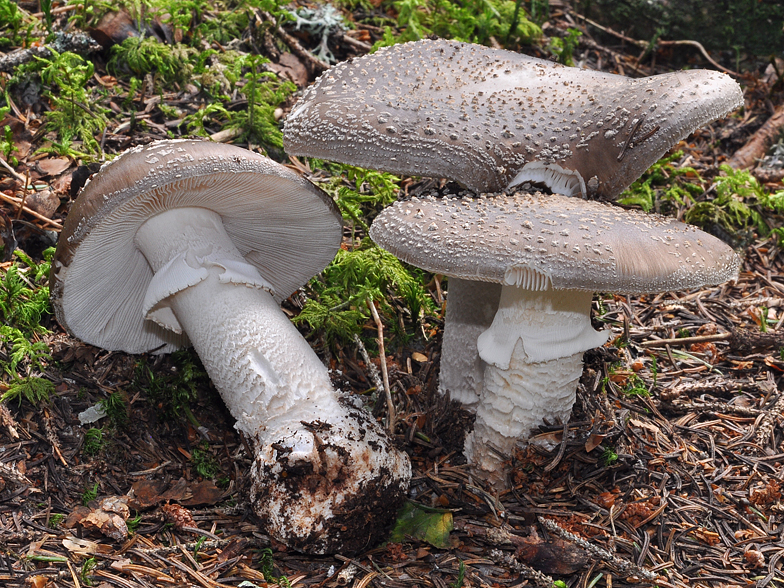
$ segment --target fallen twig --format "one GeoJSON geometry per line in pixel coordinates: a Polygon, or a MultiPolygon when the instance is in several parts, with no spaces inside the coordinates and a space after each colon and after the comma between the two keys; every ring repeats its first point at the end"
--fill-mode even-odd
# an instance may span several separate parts
{"type": "Polygon", "coordinates": [[[730,339],[732,333],[720,333],[718,334],[689,337],[662,339],[657,339],[635,343],[638,347],[645,348],[653,347],[678,346],[683,346],[692,344],[719,341],[724,341],[730,339]]]}
{"type": "Polygon", "coordinates": [[[5,404],[0,402],[0,425],[4,426],[8,432],[9,436],[13,439],[18,439],[19,437],[17,430],[18,425],[5,404]]]}
{"type": "Polygon", "coordinates": [[[757,333],[742,329],[734,329],[727,333],[720,333],[709,335],[677,338],[657,339],[635,343],[638,347],[647,348],[673,346],[687,346],[701,343],[721,341],[727,341],[734,352],[741,353],[746,353],[780,347],[784,344],[784,335],[775,331],[763,333],[757,333]]]}
{"type": "Polygon", "coordinates": [[[780,105],[773,114],[751,137],[744,146],[739,149],[733,154],[728,163],[732,167],[736,169],[747,169],[756,165],[757,161],[763,157],[784,128],[784,105],[780,105]]]}
{"type": "Polygon", "coordinates": [[[387,428],[390,433],[394,433],[396,414],[394,404],[392,400],[386,363],[386,359],[383,335],[383,324],[373,301],[369,298],[367,302],[377,327],[378,336],[377,340],[379,349],[380,364],[381,368],[383,383],[383,387],[386,399],[388,411],[388,419],[387,428]]]}
{"type": "Polygon", "coordinates": [[[322,73],[327,70],[330,66],[316,57],[304,48],[295,38],[280,27],[275,18],[269,13],[265,11],[259,11],[259,14],[263,17],[258,20],[266,20],[275,26],[275,34],[290,48],[292,52],[303,61],[306,67],[312,74],[317,75],[322,73]]]}
{"type": "MultiPolygon", "coordinates": [[[[765,415],[762,420],[758,428],[755,438],[755,443],[759,446],[764,448],[769,442],[778,420],[784,413],[784,395],[782,395],[775,403],[771,409],[765,411],[765,415]]],[[[768,378],[765,382],[768,388],[771,393],[776,391],[776,384],[769,372],[768,378]]]]}
{"type": "Polygon", "coordinates": [[[518,561],[515,557],[500,550],[494,549],[489,552],[489,557],[498,564],[509,568],[520,574],[523,578],[532,580],[538,586],[545,588],[550,588],[554,583],[553,578],[526,565],[518,561]]]}
{"type": "Polygon", "coordinates": [[[80,32],[67,32],[57,31],[53,43],[17,50],[0,57],[0,72],[12,72],[21,65],[32,61],[36,58],[47,59],[53,57],[53,51],[59,54],[67,51],[80,54],[87,54],[101,49],[100,45],[87,34],[80,32]]]}
{"type": "MultiPolygon", "coordinates": [[[[696,48],[708,62],[717,69],[735,77],[740,77],[740,74],[722,66],[712,59],[702,44],[693,40],[656,40],[655,47],[664,46],[691,46],[696,48]]],[[[650,46],[650,42],[634,39],[626,36],[600,24],[582,15],[574,13],[579,18],[588,24],[604,32],[612,35],[624,41],[635,45],[641,48],[646,49],[650,46]]]]}
{"type": "Polygon", "coordinates": [[[0,192],[0,199],[10,204],[21,205],[21,208],[24,212],[49,225],[53,230],[58,232],[62,230],[62,225],[57,221],[48,218],[22,204],[22,199],[8,196],[0,192]]]}
{"type": "Polygon", "coordinates": [[[539,516],[538,520],[548,530],[555,533],[565,540],[570,541],[581,547],[596,557],[616,567],[620,572],[632,576],[636,576],[651,581],[656,581],[657,574],[619,557],[609,551],[594,544],[564,529],[551,519],[539,516]]]}
{"type": "Polygon", "coordinates": [[[355,334],[353,338],[354,342],[357,346],[368,370],[371,379],[377,390],[382,390],[384,386],[377,368],[372,362],[362,340],[355,334]]]}
{"type": "Polygon", "coordinates": [[[34,484],[27,477],[19,472],[13,467],[3,463],[0,463],[0,478],[4,479],[19,485],[31,486],[34,484]]]}

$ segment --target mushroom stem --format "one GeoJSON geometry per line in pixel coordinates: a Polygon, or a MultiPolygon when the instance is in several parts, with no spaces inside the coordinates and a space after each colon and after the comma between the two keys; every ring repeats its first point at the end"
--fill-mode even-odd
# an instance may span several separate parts
{"type": "Polygon", "coordinates": [[[473,409],[479,400],[484,376],[485,365],[477,352],[476,339],[492,324],[501,292],[501,284],[466,280],[450,276],[447,293],[447,306],[442,346],[442,357],[440,366],[439,387],[441,394],[449,393],[451,399],[462,403],[466,408],[473,409]]]}
{"type": "Polygon", "coordinates": [[[257,513],[266,518],[272,534],[293,547],[320,554],[339,546],[350,551],[363,545],[379,531],[370,527],[347,545],[343,535],[354,536],[359,524],[372,520],[366,513],[384,503],[393,503],[404,494],[410,474],[408,459],[394,448],[376,422],[336,393],[323,364],[276,304],[258,271],[246,262],[224,230],[219,214],[200,208],[183,208],[162,212],[146,221],[137,232],[135,241],[155,272],[144,305],[147,317],[170,329],[186,331],[212,380],[241,429],[256,440],[252,496],[257,513]]]}
{"type": "Polygon", "coordinates": [[[551,290],[534,291],[514,286],[503,286],[499,307],[492,324],[478,339],[479,355],[486,364],[483,389],[473,432],[467,437],[465,451],[467,459],[490,481],[497,484],[504,482],[503,463],[506,455],[511,454],[517,441],[547,419],[567,420],[575,400],[577,383],[582,372],[582,358],[585,350],[600,346],[606,342],[609,331],[596,332],[590,325],[591,293],[577,290],[551,290]]]}
{"type": "Polygon", "coordinates": [[[218,214],[201,208],[168,210],[151,218],[137,230],[136,243],[147,259],[156,275],[147,296],[147,317],[165,327],[184,330],[240,429],[253,436],[264,427],[268,429],[284,414],[286,419],[297,423],[316,414],[328,419],[330,415],[342,413],[325,367],[278,306],[257,270],[248,264],[225,232],[218,214]],[[179,329],[163,314],[168,307],[179,324],[179,329]],[[153,289],[157,283],[164,283],[164,299],[153,289]]]}
{"type": "Polygon", "coordinates": [[[506,484],[506,473],[504,465],[508,463],[517,442],[527,438],[530,430],[543,423],[544,419],[567,421],[576,397],[576,388],[583,369],[583,352],[567,357],[545,362],[528,362],[521,342],[517,344],[509,370],[501,370],[495,366],[487,366],[485,376],[485,388],[482,401],[477,408],[474,430],[466,437],[464,452],[467,460],[482,477],[495,486],[501,487],[506,484]]]}

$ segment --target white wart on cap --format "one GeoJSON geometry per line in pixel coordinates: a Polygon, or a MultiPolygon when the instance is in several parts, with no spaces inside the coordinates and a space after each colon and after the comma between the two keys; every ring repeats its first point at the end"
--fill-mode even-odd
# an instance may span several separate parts
{"type": "Polygon", "coordinates": [[[304,94],[287,118],[283,140],[288,154],[312,156],[396,173],[453,179],[476,192],[500,191],[527,181],[540,182],[558,193],[613,199],[680,140],[696,129],[744,105],[739,85],[725,74],[706,70],[681,71],[638,79],[560,65],[516,53],[448,40],[424,40],[380,49],[376,53],[342,63],[327,71],[304,94]]]}
{"type": "Polygon", "coordinates": [[[70,333],[94,345],[131,352],[168,351],[190,340],[240,429],[254,440],[251,499],[271,535],[293,548],[312,553],[355,552],[379,538],[407,491],[411,465],[374,420],[333,389],[327,370],[276,302],[323,268],[337,252],[342,235],[342,219],[331,199],[298,175],[264,157],[233,146],[197,141],[163,141],[129,151],[106,167],[82,191],[66,221],[51,269],[52,298],[58,320],[70,333]]]}
{"type": "Polygon", "coordinates": [[[637,294],[693,288],[737,278],[740,260],[728,245],[696,228],[667,217],[626,210],[605,204],[557,195],[504,194],[477,198],[414,198],[394,204],[377,216],[369,232],[374,241],[401,259],[423,269],[461,279],[501,284],[500,302],[491,326],[474,341],[462,341],[463,347],[475,346],[486,365],[474,431],[466,441],[466,456],[490,480],[497,483],[504,479],[498,452],[508,455],[519,437],[525,437],[546,418],[569,419],[585,350],[604,344],[609,331],[597,332],[590,325],[590,305],[593,291],[637,294]]]}

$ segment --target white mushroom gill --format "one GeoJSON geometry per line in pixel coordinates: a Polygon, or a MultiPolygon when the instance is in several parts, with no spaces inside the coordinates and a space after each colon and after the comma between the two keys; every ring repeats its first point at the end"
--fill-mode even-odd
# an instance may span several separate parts
{"type": "Polygon", "coordinates": [[[145,221],[136,233],[135,242],[155,272],[145,303],[148,318],[170,329],[181,329],[187,334],[240,429],[256,440],[256,458],[253,468],[254,486],[251,499],[277,537],[291,546],[314,553],[324,553],[336,549],[352,551],[365,546],[344,543],[341,533],[330,529],[330,520],[339,512],[342,526],[353,523],[350,513],[364,514],[363,497],[389,492],[390,499],[406,486],[411,470],[406,456],[394,449],[376,423],[334,391],[324,365],[279,308],[258,270],[246,262],[227,234],[217,213],[201,208],[180,208],[160,213],[145,221]],[[294,488],[287,473],[293,469],[311,474],[308,488],[294,488]]]}

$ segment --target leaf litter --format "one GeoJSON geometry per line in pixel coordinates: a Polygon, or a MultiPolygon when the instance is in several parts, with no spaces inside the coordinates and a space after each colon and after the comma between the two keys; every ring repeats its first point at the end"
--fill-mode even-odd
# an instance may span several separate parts
{"type": "MultiPolygon", "coordinates": [[[[439,277],[421,276],[431,311],[411,317],[410,301],[389,287],[362,294],[357,310],[359,333],[351,330],[336,343],[302,320],[301,328],[333,370],[335,384],[373,399],[378,419],[389,413],[371,372],[385,364],[394,409],[397,441],[411,456],[414,470],[409,514],[401,516],[394,540],[355,556],[310,557],[290,552],[269,538],[247,503],[249,447],[192,357],[133,357],[90,347],[68,337],[48,318],[31,342],[44,341],[53,356],[37,363],[21,356],[0,386],[6,395],[16,378],[39,378],[51,383],[50,401],[35,406],[26,398],[0,406],[0,583],[9,586],[56,586],[289,585],[367,588],[552,585],[555,579],[574,587],[648,584],[662,586],[770,586],[781,582],[784,452],[782,376],[784,369],[784,259],[778,239],[779,213],[755,200],[738,200],[762,217],[734,235],[718,215],[707,217],[705,229],[730,237],[745,254],[739,282],[714,288],[641,297],[597,296],[593,316],[614,334],[610,345],[588,353],[571,421],[546,425],[511,457],[510,489],[498,494],[473,477],[461,458],[462,439],[472,417],[436,393],[444,301],[439,277]],[[92,424],[99,453],[83,452],[88,429],[79,423],[78,414],[101,401],[108,415],[92,424]],[[381,327],[366,310],[368,296],[381,296],[385,315],[381,327]],[[380,329],[395,341],[379,359],[374,341],[380,329]],[[165,390],[180,391],[185,409],[166,405],[165,390]]],[[[70,198],[86,178],[83,165],[104,154],[187,130],[182,121],[204,108],[198,89],[181,80],[178,89],[154,90],[155,79],[144,77],[138,87],[111,75],[98,59],[92,83],[122,91],[103,104],[111,112],[93,145],[47,132],[33,106],[9,105],[0,183],[4,249],[21,248],[38,265],[59,229],[70,198]],[[30,193],[46,189],[61,202],[55,210],[33,208],[30,193]],[[50,151],[34,151],[47,141],[50,151]]],[[[709,202],[719,167],[765,120],[770,100],[781,101],[782,80],[763,82],[747,73],[747,113],[693,134],[641,194],[652,207],[682,217],[698,202],[709,202]],[[695,179],[700,188],[668,193],[676,178],[695,179]]],[[[358,19],[357,28],[326,27],[313,36],[284,25],[280,14],[255,10],[247,21],[274,70],[303,86],[325,65],[307,50],[342,59],[367,51],[384,29],[358,19]]],[[[582,37],[573,49],[579,58],[609,70],[655,72],[619,47],[582,37]]],[[[306,174],[352,192],[353,229],[346,250],[361,242],[370,210],[357,193],[360,186],[295,160],[306,174]]],[[[215,136],[226,113],[247,103],[246,95],[235,89],[224,110],[203,115],[194,128],[215,136]]],[[[15,266],[29,290],[36,285],[33,266],[3,252],[2,276],[15,266]]],[[[294,294],[283,306],[293,319],[323,285],[294,294]]],[[[555,37],[572,23],[569,11],[554,12],[547,33],[555,37]]],[[[186,29],[159,18],[156,30],[173,40],[186,29]]],[[[407,194],[435,185],[434,181],[404,179],[399,186],[407,194]]],[[[780,182],[762,174],[760,188],[767,195],[783,190],[780,182]]],[[[0,353],[4,368],[13,361],[6,343],[0,353]]],[[[416,16],[418,26],[439,25],[416,16]]],[[[283,112],[293,101],[281,95],[283,112]]]]}

